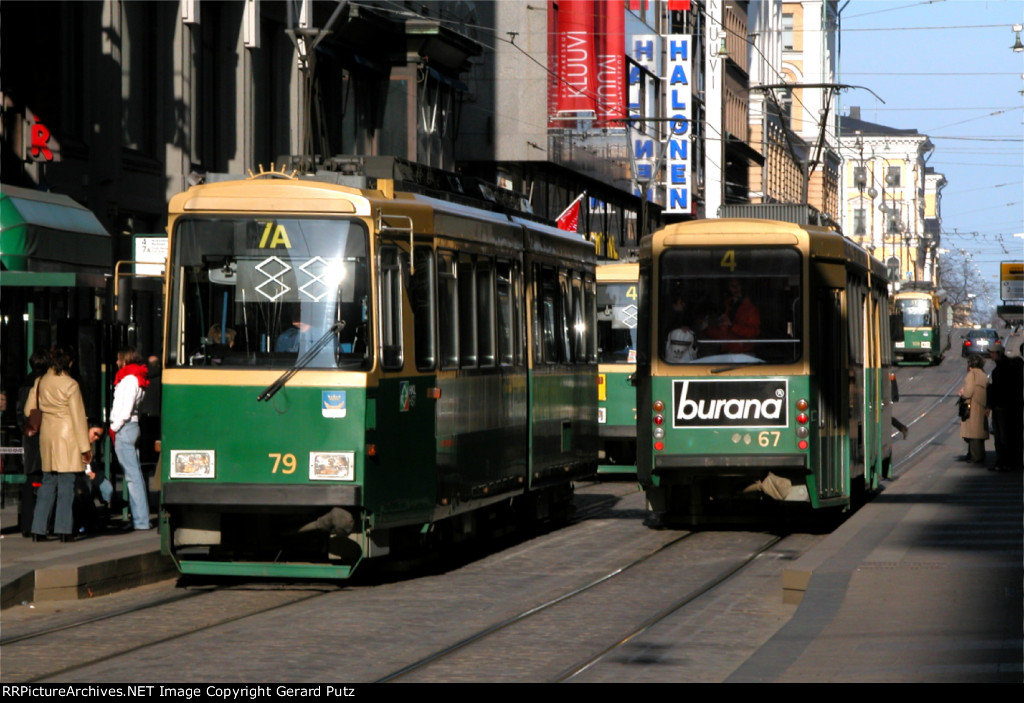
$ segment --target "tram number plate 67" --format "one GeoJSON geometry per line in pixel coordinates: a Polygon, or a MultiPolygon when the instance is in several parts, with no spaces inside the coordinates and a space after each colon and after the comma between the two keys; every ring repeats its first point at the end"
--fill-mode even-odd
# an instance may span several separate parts
{"type": "Polygon", "coordinates": [[[758,434],[758,443],[760,447],[778,446],[781,434],[779,431],[763,431],[758,434]]]}
{"type": "Polygon", "coordinates": [[[274,474],[278,473],[279,469],[281,474],[290,474],[294,473],[297,467],[297,460],[294,454],[288,453],[284,454],[278,453],[269,453],[268,457],[274,460],[273,467],[271,473],[274,474]]]}

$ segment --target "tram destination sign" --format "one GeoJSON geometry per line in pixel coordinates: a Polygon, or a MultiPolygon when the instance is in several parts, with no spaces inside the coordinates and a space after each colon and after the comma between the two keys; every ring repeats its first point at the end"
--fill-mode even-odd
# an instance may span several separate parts
{"type": "Polygon", "coordinates": [[[714,427],[788,427],[787,409],[788,383],[786,379],[738,380],[719,379],[710,380],[673,380],[673,428],[714,427]]]}

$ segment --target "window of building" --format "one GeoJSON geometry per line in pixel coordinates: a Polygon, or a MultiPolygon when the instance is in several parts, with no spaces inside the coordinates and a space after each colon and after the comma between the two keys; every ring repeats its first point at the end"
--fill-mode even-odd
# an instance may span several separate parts
{"type": "Polygon", "coordinates": [[[854,234],[861,235],[866,234],[866,210],[863,208],[856,208],[854,211],[854,234]]]}
{"type": "Polygon", "coordinates": [[[794,15],[791,13],[783,13],[782,18],[782,42],[784,50],[794,50],[794,15]]]}
{"type": "Polygon", "coordinates": [[[901,170],[900,166],[888,166],[886,173],[886,185],[892,187],[901,187],[901,170]]]}

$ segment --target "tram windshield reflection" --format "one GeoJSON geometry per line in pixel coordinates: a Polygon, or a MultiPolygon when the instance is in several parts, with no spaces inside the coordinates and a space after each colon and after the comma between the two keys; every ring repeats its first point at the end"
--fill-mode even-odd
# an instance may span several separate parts
{"type": "Polygon", "coordinates": [[[251,218],[183,218],[176,224],[171,264],[175,279],[170,312],[172,338],[178,343],[168,345],[168,365],[288,368],[336,323],[344,323],[337,341],[324,346],[306,366],[310,368],[369,368],[371,348],[367,343],[369,307],[369,279],[366,229],[354,220],[251,218]]]}
{"type": "Polygon", "coordinates": [[[786,247],[679,247],[666,250],[660,258],[659,305],[659,353],[663,361],[673,364],[736,364],[791,363],[799,360],[802,353],[802,315],[801,256],[797,250],[786,247]]]}

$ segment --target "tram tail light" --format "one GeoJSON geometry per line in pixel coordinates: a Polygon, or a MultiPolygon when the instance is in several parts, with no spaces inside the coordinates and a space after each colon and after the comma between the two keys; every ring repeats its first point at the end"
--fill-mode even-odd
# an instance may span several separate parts
{"type": "Polygon", "coordinates": [[[799,441],[797,445],[799,449],[806,450],[809,445],[808,439],[810,432],[808,425],[809,421],[809,401],[801,397],[796,403],[796,407],[800,411],[796,417],[797,425],[795,433],[799,441]]]}
{"type": "Polygon", "coordinates": [[[366,444],[366,455],[370,457],[376,456],[376,452],[377,453],[375,444],[366,444]]]}
{"type": "Polygon", "coordinates": [[[662,426],[664,423],[664,416],[661,414],[665,408],[663,401],[655,400],[652,405],[655,414],[652,419],[654,425],[653,436],[655,438],[654,449],[658,451],[664,450],[664,445],[661,440],[665,437],[665,431],[662,426]]]}

